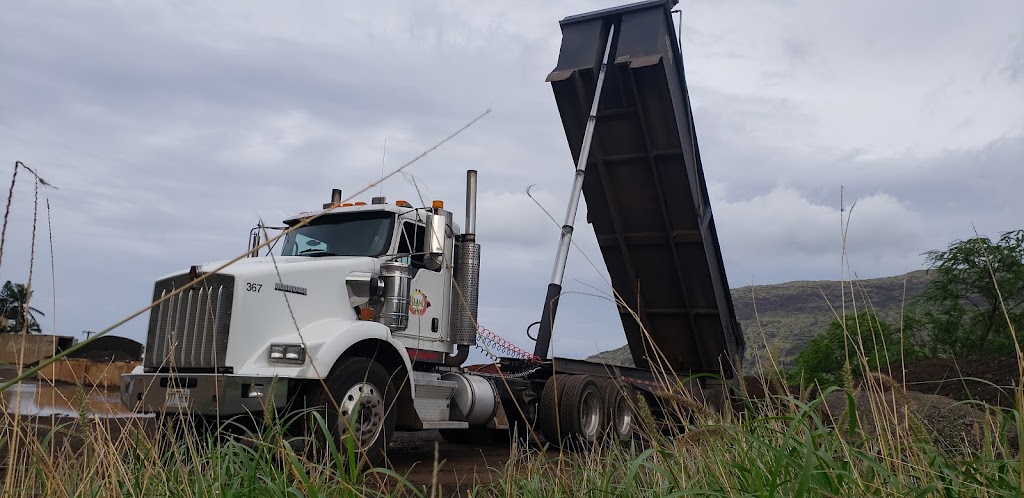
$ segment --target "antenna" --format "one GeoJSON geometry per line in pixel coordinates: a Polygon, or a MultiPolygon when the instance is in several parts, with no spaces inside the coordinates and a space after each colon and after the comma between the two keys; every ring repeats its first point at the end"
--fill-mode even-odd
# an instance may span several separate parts
{"type": "Polygon", "coordinates": [[[378,196],[382,196],[383,183],[384,179],[386,153],[387,139],[385,137],[382,157],[381,174],[381,179],[379,185],[379,191],[378,196]]]}

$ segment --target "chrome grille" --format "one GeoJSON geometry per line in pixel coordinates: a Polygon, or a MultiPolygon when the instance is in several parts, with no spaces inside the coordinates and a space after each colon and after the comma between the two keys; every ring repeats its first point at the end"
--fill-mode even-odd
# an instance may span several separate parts
{"type": "MultiPolygon", "coordinates": [[[[226,367],[224,357],[226,352],[235,277],[224,275],[211,275],[202,282],[162,302],[151,310],[144,362],[144,367],[147,371],[192,370],[214,370],[226,367]]],[[[154,302],[164,298],[178,288],[188,284],[188,275],[180,275],[156,282],[153,297],[154,302]]]]}

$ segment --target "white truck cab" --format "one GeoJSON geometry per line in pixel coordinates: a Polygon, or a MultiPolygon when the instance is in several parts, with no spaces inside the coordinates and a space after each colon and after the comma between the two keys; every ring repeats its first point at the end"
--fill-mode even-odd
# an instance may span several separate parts
{"type": "Polygon", "coordinates": [[[266,409],[321,408],[336,425],[338,437],[352,429],[371,462],[379,458],[394,427],[409,429],[462,429],[489,425],[504,429],[498,396],[491,381],[460,369],[475,341],[480,252],[473,233],[475,222],[476,171],[469,171],[467,185],[467,233],[463,233],[439,200],[419,209],[404,201],[342,204],[337,189],[322,214],[302,213],[284,221],[288,229],[278,243],[280,254],[246,258],[213,274],[224,262],[206,263],[159,279],[155,286],[148,332],[142,364],[122,379],[121,399],[129,407],[142,412],[219,416],[262,414],[266,409]]]}

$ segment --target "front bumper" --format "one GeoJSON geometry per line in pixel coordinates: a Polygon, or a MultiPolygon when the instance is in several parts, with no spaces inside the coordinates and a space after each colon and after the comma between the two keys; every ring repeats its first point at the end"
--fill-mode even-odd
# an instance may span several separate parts
{"type": "Polygon", "coordinates": [[[185,413],[208,416],[261,413],[268,409],[283,407],[287,403],[288,379],[227,374],[142,373],[123,375],[121,379],[121,400],[128,408],[140,413],[185,413]]]}

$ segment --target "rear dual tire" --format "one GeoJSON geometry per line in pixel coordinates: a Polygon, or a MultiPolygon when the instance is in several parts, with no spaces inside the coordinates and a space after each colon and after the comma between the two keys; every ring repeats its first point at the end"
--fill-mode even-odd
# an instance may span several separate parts
{"type": "Polygon", "coordinates": [[[633,406],[634,401],[632,388],[628,385],[619,383],[611,379],[605,379],[602,383],[602,399],[605,412],[606,428],[606,440],[619,442],[631,440],[634,433],[633,406]]]}
{"type": "Polygon", "coordinates": [[[538,411],[539,424],[543,435],[548,442],[558,446],[583,448],[595,445],[603,438],[611,443],[629,440],[633,437],[632,389],[627,385],[621,385],[611,379],[600,380],[593,377],[581,375],[556,375],[548,380],[543,390],[538,411]]]}
{"type": "Polygon", "coordinates": [[[604,426],[605,414],[601,389],[597,381],[593,377],[578,375],[569,376],[553,376],[545,385],[538,413],[544,437],[550,443],[565,447],[588,447],[598,443],[604,426]]]}

